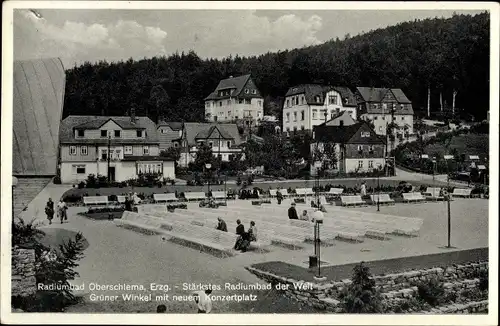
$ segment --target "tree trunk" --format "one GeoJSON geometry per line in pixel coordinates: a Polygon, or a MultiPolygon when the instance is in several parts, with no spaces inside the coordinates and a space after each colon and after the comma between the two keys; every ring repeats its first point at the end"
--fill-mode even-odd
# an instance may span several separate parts
{"type": "Polygon", "coordinates": [[[431,96],[430,83],[428,86],[427,106],[427,116],[430,117],[430,94],[431,96]]]}
{"type": "Polygon", "coordinates": [[[452,114],[454,118],[455,115],[455,103],[457,92],[454,88],[453,92],[452,103],[452,114]]]}
{"type": "Polygon", "coordinates": [[[443,103],[442,90],[440,93],[440,111],[443,112],[443,103]]]}

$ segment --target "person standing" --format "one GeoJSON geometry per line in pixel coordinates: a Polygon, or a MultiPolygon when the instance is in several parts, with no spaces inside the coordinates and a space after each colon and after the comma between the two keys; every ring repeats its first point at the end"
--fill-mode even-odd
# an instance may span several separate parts
{"type": "Polygon", "coordinates": [[[210,297],[211,292],[213,291],[210,289],[208,289],[203,292],[204,291],[195,292],[195,301],[197,304],[198,309],[198,313],[210,313],[212,309],[212,301],[210,297]]]}
{"type": "Polygon", "coordinates": [[[361,186],[361,196],[364,197],[365,197],[367,193],[366,190],[366,184],[364,181],[361,186]]]}
{"type": "Polygon", "coordinates": [[[243,239],[244,233],[245,235],[245,230],[243,224],[241,224],[241,222],[239,219],[236,221],[237,225],[236,229],[236,233],[238,236],[234,248],[236,250],[240,250],[243,239]]]}
{"type": "Polygon", "coordinates": [[[66,220],[67,220],[67,207],[65,203],[62,198],[61,198],[57,206],[58,210],[58,214],[60,219],[61,224],[63,224],[63,221],[66,220]]]}
{"type": "Polygon", "coordinates": [[[281,205],[281,203],[283,199],[283,195],[281,193],[279,189],[278,189],[276,193],[276,194],[278,205],[281,205]]]}
{"type": "Polygon", "coordinates": [[[52,220],[54,215],[54,203],[50,197],[47,203],[46,202],[45,212],[49,221],[49,225],[52,224],[52,220]]]}
{"type": "Polygon", "coordinates": [[[257,241],[257,229],[254,221],[251,221],[250,223],[250,227],[248,231],[249,235],[249,241],[257,241]]]}
{"type": "Polygon", "coordinates": [[[292,203],[290,208],[288,210],[288,215],[289,219],[298,219],[298,216],[295,206],[297,204],[293,203],[292,203]]]}

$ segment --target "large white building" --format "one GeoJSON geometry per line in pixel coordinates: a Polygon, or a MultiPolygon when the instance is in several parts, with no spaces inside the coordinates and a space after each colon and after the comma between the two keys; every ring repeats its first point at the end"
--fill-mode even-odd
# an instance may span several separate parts
{"type": "Polygon", "coordinates": [[[413,133],[413,119],[414,113],[411,102],[406,96],[402,90],[398,88],[385,88],[363,87],[358,87],[355,94],[358,105],[358,111],[361,119],[367,121],[373,122],[375,128],[375,132],[380,135],[387,135],[387,130],[390,123],[394,123],[393,135],[404,139],[413,133]]]}
{"type": "Polygon", "coordinates": [[[252,79],[250,75],[235,77],[231,77],[220,81],[217,87],[209,96],[205,98],[205,116],[208,121],[217,122],[224,122],[240,120],[245,120],[245,124],[249,124],[252,120],[256,126],[263,117],[263,99],[258,89],[252,79]]]}
{"type": "Polygon", "coordinates": [[[141,174],[154,174],[159,177],[175,179],[174,161],[160,156],[159,141],[155,123],[147,117],[135,117],[132,113],[132,117],[122,116],[69,116],[62,121],[60,132],[60,174],[62,183],[72,183],[85,180],[91,174],[96,175],[109,176],[110,180],[119,182],[136,178],[141,174]]]}
{"type": "Polygon", "coordinates": [[[314,126],[321,124],[343,111],[348,111],[350,116],[355,120],[357,119],[356,106],[357,108],[355,97],[348,87],[344,87],[326,86],[314,84],[304,84],[291,87],[286,94],[283,107],[283,132],[290,132],[300,130],[312,130],[314,126]]]}

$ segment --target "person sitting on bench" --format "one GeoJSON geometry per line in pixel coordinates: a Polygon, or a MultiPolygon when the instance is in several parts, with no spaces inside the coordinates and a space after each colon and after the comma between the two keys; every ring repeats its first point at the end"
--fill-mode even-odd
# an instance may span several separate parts
{"type": "Polygon", "coordinates": [[[222,231],[227,232],[227,226],[225,221],[220,217],[218,217],[218,224],[216,228],[218,230],[222,231]]]}

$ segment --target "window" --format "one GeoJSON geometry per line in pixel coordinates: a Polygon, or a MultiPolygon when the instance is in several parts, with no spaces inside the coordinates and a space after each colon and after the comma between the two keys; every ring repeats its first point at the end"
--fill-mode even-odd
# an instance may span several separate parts
{"type": "Polygon", "coordinates": [[[368,168],[373,168],[373,162],[374,161],[370,160],[368,162],[368,168]]]}
{"type": "Polygon", "coordinates": [[[121,136],[121,131],[120,130],[116,130],[114,131],[114,135],[116,138],[120,138],[121,136]]]}
{"type": "Polygon", "coordinates": [[[379,131],[382,131],[382,126],[379,126],[379,131]]]}
{"type": "Polygon", "coordinates": [[[340,126],[344,126],[344,121],[342,120],[340,120],[339,123],[340,126]]]}
{"type": "Polygon", "coordinates": [[[297,112],[293,112],[294,116],[294,122],[298,121],[297,120],[297,112]]]}
{"type": "Polygon", "coordinates": [[[304,131],[305,129],[304,125],[301,125],[301,130],[304,131]]]}
{"type": "Polygon", "coordinates": [[[76,146],[70,146],[69,153],[70,151],[70,155],[76,155],[76,146]]]}
{"type": "Polygon", "coordinates": [[[231,100],[229,100],[231,99],[227,100],[227,105],[230,105],[231,104],[231,100]]]}
{"type": "Polygon", "coordinates": [[[77,137],[84,137],[84,130],[77,130],[77,137]]]}
{"type": "Polygon", "coordinates": [[[337,104],[337,95],[330,95],[329,98],[329,103],[330,105],[334,104],[337,104]]]}
{"type": "Polygon", "coordinates": [[[370,137],[370,132],[361,132],[361,136],[362,138],[366,138],[370,137]]]}
{"type": "Polygon", "coordinates": [[[137,130],[136,133],[137,137],[141,138],[143,135],[142,134],[142,130],[137,130]]]}
{"type": "Polygon", "coordinates": [[[172,144],[174,145],[175,149],[176,148],[180,145],[176,142],[172,144]]]}
{"type": "Polygon", "coordinates": [[[304,121],[305,119],[305,112],[303,109],[301,112],[301,121],[304,121]]]}
{"type": "Polygon", "coordinates": [[[132,146],[125,146],[124,150],[124,154],[127,155],[131,155],[133,152],[132,146]]]}
{"type": "Polygon", "coordinates": [[[305,100],[305,98],[303,95],[301,98],[301,104],[304,104],[305,100]]]}
{"type": "Polygon", "coordinates": [[[363,150],[363,145],[358,145],[357,148],[358,152],[362,152],[363,150]]]}
{"type": "Polygon", "coordinates": [[[86,146],[81,146],[81,155],[85,156],[88,155],[88,147],[86,146]]]}
{"type": "Polygon", "coordinates": [[[107,130],[101,130],[101,137],[107,137],[107,130]]]}
{"type": "Polygon", "coordinates": [[[213,142],[209,142],[209,147],[212,148],[213,146],[213,142]]]}
{"type": "Polygon", "coordinates": [[[238,101],[239,104],[243,104],[244,102],[244,100],[240,98],[238,101]]]}
{"type": "Polygon", "coordinates": [[[383,110],[387,110],[387,105],[388,104],[384,103],[382,105],[383,110]]]}
{"type": "Polygon", "coordinates": [[[289,126],[288,128],[287,126],[286,131],[289,132],[290,130],[289,126]]]}
{"type": "Polygon", "coordinates": [[[107,153],[107,149],[102,149],[101,152],[101,159],[103,160],[107,160],[108,156],[107,155],[108,151],[107,153]]]}
{"type": "Polygon", "coordinates": [[[227,141],[227,147],[230,147],[231,145],[231,141],[227,141]]]}
{"type": "Polygon", "coordinates": [[[312,117],[314,120],[317,119],[317,110],[313,110],[312,117]]]}
{"type": "Polygon", "coordinates": [[[251,104],[251,100],[249,99],[245,99],[245,104],[251,104]]]}
{"type": "Polygon", "coordinates": [[[252,90],[252,94],[256,94],[256,90],[254,90],[256,89],[252,90]]]}
{"type": "Polygon", "coordinates": [[[222,101],[219,101],[219,106],[222,107],[222,101]]]}
{"type": "Polygon", "coordinates": [[[400,107],[401,110],[404,110],[405,106],[404,108],[404,104],[401,104],[400,107]]]}
{"type": "Polygon", "coordinates": [[[262,102],[260,99],[258,102],[258,106],[261,107],[262,107],[262,102]]]}
{"type": "Polygon", "coordinates": [[[297,132],[297,128],[295,125],[293,128],[294,133],[295,132],[297,132]]]}
{"type": "Polygon", "coordinates": [[[378,116],[374,116],[374,120],[378,120],[378,116]]]}
{"type": "Polygon", "coordinates": [[[115,155],[114,154],[115,159],[120,159],[121,157],[121,149],[116,149],[114,153],[115,155]]]}
{"type": "Polygon", "coordinates": [[[298,105],[299,105],[299,97],[297,97],[299,96],[295,97],[295,104],[298,105]]]}
{"type": "Polygon", "coordinates": [[[249,90],[247,89],[245,89],[245,94],[249,94],[249,90]]]}
{"type": "Polygon", "coordinates": [[[286,106],[289,107],[290,105],[290,101],[288,98],[286,101],[286,106]]]}
{"type": "Polygon", "coordinates": [[[396,117],[394,115],[393,120],[394,121],[396,121],[396,117]]]}
{"type": "Polygon", "coordinates": [[[85,174],[86,172],[86,166],[84,165],[73,165],[73,170],[75,174],[85,174]]]}
{"type": "Polygon", "coordinates": [[[385,120],[385,116],[382,116],[382,120],[385,120]]]}
{"type": "Polygon", "coordinates": [[[149,146],[143,146],[143,155],[149,155],[149,146]]]}
{"type": "Polygon", "coordinates": [[[286,114],[286,121],[287,123],[290,122],[290,114],[288,111],[286,114]]]}
{"type": "Polygon", "coordinates": [[[358,161],[358,168],[363,168],[363,161],[358,161]]]}
{"type": "Polygon", "coordinates": [[[401,119],[403,122],[405,120],[404,116],[402,116],[401,119]]]}
{"type": "Polygon", "coordinates": [[[369,152],[372,153],[374,152],[374,147],[375,146],[371,145],[369,147],[369,152]]]}
{"type": "Polygon", "coordinates": [[[375,104],[373,105],[374,109],[378,109],[378,104],[375,104]]]}
{"type": "Polygon", "coordinates": [[[320,102],[321,100],[320,96],[316,96],[315,98],[316,102],[320,102]]]}

